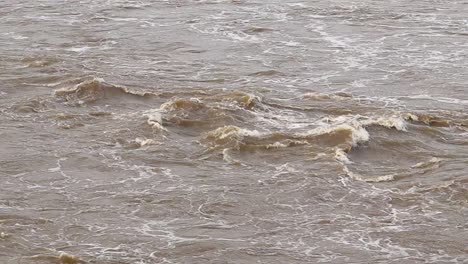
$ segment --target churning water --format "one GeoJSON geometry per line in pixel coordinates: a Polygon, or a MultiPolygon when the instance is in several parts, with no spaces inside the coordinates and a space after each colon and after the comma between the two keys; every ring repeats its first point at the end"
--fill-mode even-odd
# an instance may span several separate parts
{"type": "Polygon", "coordinates": [[[0,0],[0,262],[9,264],[86,263],[113,264],[184,263],[288,263],[468,263],[468,3],[464,1],[420,0],[307,1],[303,0],[134,0],[69,0],[0,0]]]}

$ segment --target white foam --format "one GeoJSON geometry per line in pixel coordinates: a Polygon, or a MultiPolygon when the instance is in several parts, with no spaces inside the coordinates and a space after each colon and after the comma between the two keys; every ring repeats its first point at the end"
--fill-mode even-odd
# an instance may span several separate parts
{"type": "MultiPolygon", "coordinates": [[[[159,112],[165,112],[172,111],[176,110],[176,105],[177,101],[182,100],[186,100],[186,99],[175,98],[175,99],[170,100],[160,105],[159,110],[159,112]]],[[[189,98],[188,101],[189,101],[195,104],[202,104],[202,101],[198,98],[189,98]]]]}
{"type": "Polygon", "coordinates": [[[83,46],[85,47],[75,47],[67,49],[69,51],[77,52],[78,53],[82,53],[87,51],[92,48],[88,46],[83,46]]]}
{"type": "Polygon", "coordinates": [[[241,139],[246,136],[257,137],[261,137],[263,134],[256,130],[251,130],[240,128],[236,126],[231,125],[229,126],[224,126],[216,129],[216,130],[208,132],[208,135],[219,139],[223,139],[232,137],[235,138],[241,139]]]}
{"type": "Polygon", "coordinates": [[[234,164],[240,165],[241,163],[240,161],[236,160],[230,156],[229,151],[232,149],[228,148],[224,148],[222,152],[223,158],[224,161],[229,163],[234,164]]]}
{"type": "Polygon", "coordinates": [[[391,116],[389,117],[385,117],[371,118],[368,120],[360,122],[365,126],[372,125],[379,125],[388,128],[392,128],[396,129],[400,131],[407,131],[407,125],[405,121],[402,117],[395,116],[391,116]]]}
{"type": "Polygon", "coordinates": [[[156,141],[152,139],[140,138],[136,138],[135,141],[137,143],[142,147],[150,145],[153,145],[157,143],[156,141]]]}
{"type": "Polygon", "coordinates": [[[419,119],[420,118],[416,115],[409,113],[405,113],[403,116],[403,117],[405,120],[414,121],[418,121],[419,119]]]}
{"type": "Polygon", "coordinates": [[[275,142],[272,144],[268,144],[266,147],[267,149],[272,148],[284,148],[288,147],[288,145],[280,142],[278,141],[276,142],[275,142]]]}
{"type": "Polygon", "coordinates": [[[345,164],[349,164],[353,163],[348,157],[346,153],[346,152],[341,149],[337,148],[335,152],[335,158],[336,160],[345,164]]]}
{"type": "Polygon", "coordinates": [[[162,126],[163,122],[161,112],[160,114],[159,110],[152,109],[152,110],[145,111],[144,114],[148,119],[147,120],[147,124],[154,128],[155,129],[162,131],[168,131],[162,126]]]}
{"type": "Polygon", "coordinates": [[[395,115],[391,116],[378,116],[380,117],[370,116],[372,117],[357,115],[347,115],[335,117],[331,117],[323,118],[321,122],[336,124],[349,124],[356,128],[369,126],[374,125],[378,125],[383,127],[396,129],[400,131],[407,131],[407,123],[405,119],[410,120],[408,119],[417,120],[416,116],[409,114],[402,116],[404,117],[395,115]]]}
{"type": "Polygon", "coordinates": [[[354,122],[353,124],[342,124],[334,126],[330,126],[320,127],[307,131],[309,132],[299,134],[299,136],[306,136],[304,137],[322,135],[340,131],[347,130],[351,132],[351,141],[350,143],[354,146],[358,145],[359,143],[363,143],[369,141],[370,136],[366,129],[362,127],[359,123],[354,122]]]}

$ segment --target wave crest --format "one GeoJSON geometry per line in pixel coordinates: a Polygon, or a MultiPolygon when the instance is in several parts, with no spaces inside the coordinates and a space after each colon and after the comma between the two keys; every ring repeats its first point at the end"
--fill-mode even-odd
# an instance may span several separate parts
{"type": "Polygon", "coordinates": [[[352,147],[369,140],[369,133],[361,126],[354,127],[350,125],[342,125],[326,127],[319,127],[302,133],[284,132],[260,132],[256,130],[251,130],[231,125],[227,125],[208,132],[204,136],[202,142],[216,148],[220,147],[225,148],[234,148],[241,151],[251,149],[261,149],[265,150],[307,145],[314,145],[318,147],[336,147],[338,146],[344,150],[349,151],[352,147]]]}
{"type": "Polygon", "coordinates": [[[127,95],[139,97],[146,97],[154,95],[153,93],[149,92],[142,91],[132,90],[127,87],[116,85],[111,84],[107,83],[104,79],[100,78],[92,78],[81,82],[72,87],[68,87],[59,89],[55,91],[55,96],[63,98],[67,101],[77,101],[78,104],[90,103],[95,102],[101,99],[110,98],[118,96],[127,95]]]}

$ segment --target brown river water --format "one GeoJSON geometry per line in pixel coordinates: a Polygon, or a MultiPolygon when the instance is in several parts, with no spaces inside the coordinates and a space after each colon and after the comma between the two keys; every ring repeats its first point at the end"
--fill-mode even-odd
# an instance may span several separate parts
{"type": "Polygon", "coordinates": [[[278,264],[320,263],[468,263],[468,1],[416,0],[307,1],[303,0],[69,0],[0,0],[0,264],[94,263],[105,264],[195,263],[278,264]]]}

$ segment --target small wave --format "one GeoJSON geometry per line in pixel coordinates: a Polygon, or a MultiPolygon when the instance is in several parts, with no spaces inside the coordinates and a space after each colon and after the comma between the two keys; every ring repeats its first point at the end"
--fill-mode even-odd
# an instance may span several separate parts
{"type": "Polygon", "coordinates": [[[170,123],[183,127],[195,127],[202,128],[206,126],[210,127],[226,123],[225,121],[229,120],[231,116],[218,106],[214,104],[210,104],[197,98],[174,98],[162,104],[157,111],[165,114],[165,120],[170,123]]]}
{"type": "Polygon", "coordinates": [[[358,123],[354,123],[353,125],[347,124],[342,124],[334,126],[320,127],[310,130],[304,133],[298,133],[299,137],[309,138],[312,137],[324,135],[342,134],[345,136],[341,139],[345,139],[345,143],[349,143],[353,146],[369,141],[370,136],[366,129],[358,123]]]}
{"type": "Polygon", "coordinates": [[[261,106],[262,99],[260,97],[253,94],[247,93],[240,91],[236,91],[231,93],[223,94],[216,95],[212,97],[211,98],[211,99],[221,103],[229,103],[227,104],[233,103],[243,108],[248,109],[252,109],[256,107],[260,108],[261,106]]]}
{"type": "Polygon", "coordinates": [[[392,181],[412,176],[418,174],[424,174],[428,172],[436,169],[440,167],[440,163],[444,160],[433,156],[431,159],[421,162],[415,164],[409,167],[407,172],[402,172],[383,175],[377,176],[364,176],[358,173],[353,172],[349,169],[345,163],[341,162],[344,172],[353,179],[361,181],[370,182],[379,182],[392,181]]]}
{"type": "Polygon", "coordinates": [[[452,124],[452,120],[451,120],[444,118],[431,115],[423,114],[419,115],[417,121],[423,122],[425,124],[430,126],[443,127],[448,127],[452,124]]]}
{"type": "Polygon", "coordinates": [[[25,257],[25,259],[29,259],[35,263],[38,262],[42,263],[44,262],[51,263],[72,264],[83,264],[88,262],[82,260],[78,257],[77,256],[62,252],[57,256],[43,255],[42,254],[30,256],[31,257],[25,257]]]}
{"type": "Polygon", "coordinates": [[[468,121],[466,120],[468,116],[464,113],[460,112],[440,112],[438,113],[426,113],[406,114],[405,119],[412,122],[422,124],[433,127],[456,127],[460,128],[468,126],[468,121]]]}
{"type": "Polygon", "coordinates": [[[358,173],[352,172],[347,166],[343,164],[343,171],[352,179],[357,181],[361,181],[374,183],[383,182],[394,181],[396,175],[394,174],[385,175],[370,177],[366,177],[358,173]]]}
{"type": "Polygon", "coordinates": [[[59,257],[59,259],[61,263],[71,264],[80,263],[84,263],[76,256],[72,255],[62,252],[59,257]]]}
{"type": "Polygon", "coordinates": [[[179,110],[186,110],[190,111],[197,110],[201,109],[205,107],[205,105],[200,99],[196,98],[191,98],[187,99],[181,98],[175,98],[171,100],[162,104],[159,109],[164,112],[167,112],[179,110]]]}
{"type": "Polygon", "coordinates": [[[256,130],[249,130],[240,128],[232,125],[227,125],[229,126],[224,126],[211,131],[206,134],[206,138],[213,141],[214,143],[219,145],[223,145],[230,141],[241,141],[247,136],[260,138],[262,134],[256,130]]]}
{"type": "Polygon", "coordinates": [[[232,125],[227,125],[208,132],[203,136],[202,143],[209,146],[211,150],[225,149],[228,148],[232,151],[239,151],[257,149],[262,149],[264,150],[281,148],[293,145],[294,143],[299,144],[299,142],[286,138],[282,133],[274,133],[260,132],[256,130],[251,130],[242,128],[232,125]]]}
{"type": "Polygon", "coordinates": [[[23,102],[17,103],[15,104],[11,107],[14,112],[21,113],[38,113],[47,111],[48,107],[47,102],[39,99],[34,99],[30,100],[26,101],[28,102],[23,102]]]}
{"type": "MultiPolygon", "coordinates": [[[[455,189],[461,186],[458,186],[458,183],[454,180],[451,180],[447,181],[443,181],[439,183],[434,184],[434,183],[429,184],[428,186],[414,187],[410,190],[413,192],[427,193],[428,192],[437,192],[446,191],[449,189],[455,189]]],[[[452,197],[451,201],[452,200],[453,201],[456,197],[452,197]]],[[[466,200],[462,198],[462,199],[466,201],[466,200]]]]}
{"type": "Polygon", "coordinates": [[[224,148],[231,148],[239,151],[256,149],[259,150],[271,150],[298,146],[313,145],[322,148],[338,147],[344,150],[349,151],[352,147],[369,140],[369,133],[361,126],[354,127],[350,125],[342,125],[326,127],[320,127],[304,132],[261,132],[238,127],[233,125],[227,125],[208,132],[203,137],[202,142],[210,146],[215,149],[224,148]]]}
{"type": "Polygon", "coordinates": [[[342,92],[332,93],[331,94],[323,93],[310,92],[303,95],[302,96],[303,99],[323,100],[344,100],[349,99],[354,97],[350,94],[342,92]]]}
{"type": "Polygon", "coordinates": [[[440,165],[440,161],[441,163],[442,159],[434,157],[429,160],[430,161],[420,162],[410,167],[413,168],[419,168],[423,169],[432,168],[438,168],[440,165]]]}
{"type": "Polygon", "coordinates": [[[256,114],[253,110],[257,108],[261,108],[261,99],[254,95],[238,91],[234,92],[217,94],[200,98],[196,97],[186,98],[175,97],[160,105],[158,111],[165,114],[165,120],[173,124],[184,127],[189,127],[201,129],[205,127],[213,128],[222,125],[226,125],[238,122],[243,122],[243,120],[253,118],[256,114]]]}
{"type": "Polygon", "coordinates": [[[264,71],[259,71],[248,75],[251,76],[272,76],[281,74],[281,72],[274,70],[268,70],[264,71]]]}
{"type": "Polygon", "coordinates": [[[253,27],[249,28],[243,31],[244,33],[251,34],[257,34],[261,33],[274,31],[273,29],[262,27],[253,27]]]}
{"type": "Polygon", "coordinates": [[[407,167],[407,171],[402,171],[381,175],[363,175],[357,172],[351,170],[347,165],[357,165],[351,160],[350,160],[348,155],[343,149],[337,148],[335,152],[335,160],[341,164],[343,172],[347,175],[352,179],[360,181],[371,182],[382,182],[393,181],[399,179],[405,178],[417,174],[423,174],[438,168],[440,167],[440,163],[444,160],[439,158],[433,157],[431,159],[417,163],[411,166],[407,167]]]}
{"type": "Polygon", "coordinates": [[[406,123],[403,118],[395,116],[374,118],[370,117],[356,116],[344,116],[333,119],[326,119],[326,123],[312,129],[301,132],[288,131],[284,132],[260,132],[256,130],[250,130],[231,125],[221,127],[207,133],[205,138],[217,145],[222,145],[233,140],[242,142],[244,144],[255,144],[270,147],[268,148],[301,145],[312,143],[329,146],[341,146],[348,151],[353,147],[366,142],[370,141],[370,135],[366,128],[368,126],[376,125],[401,131],[406,131],[406,123]]]}
{"type": "Polygon", "coordinates": [[[261,98],[257,96],[250,94],[242,92],[233,92],[225,94],[219,94],[204,98],[203,100],[195,97],[191,98],[174,98],[164,103],[160,106],[160,110],[166,112],[176,111],[180,110],[189,111],[197,111],[203,109],[220,109],[225,108],[232,105],[239,106],[246,109],[251,109],[260,106],[261,102],[261,98]]]}
{"type": "MultiPolygon", "coordinates": [[[[400,115],[366,117],[358,115],[350,116],[342,116],[334,118],[328,118],[322,121],[334,124],[342,124],[334,127],[340,129],[346,129],[352,131],[351,138],[352,147],[369,140],[370,136],[365,128],[371,126],[378,126],[403,132],[407,131],[407,121],[418,120],[418,116],[408,113],[400,115]]],[[[348,154],[353,150],[350,148],[345,148],[338,146],[335,150],[334,159],[341,164],[344,173],[354,180],[369,182],[382,182],[393,181],[399,177],[404,177],[397,173],[393,173],[394,169],[390,169],[382,173],[384,175],[363,175],[358,172],[352,171],[348,165],[357,166],[349,157],[348,154]]]]}
{"type": "Polygon", "coordinates": [[[385,117],[371,118],[360,123],[365,126],[376,125],[388,128],[392,128],[401,131],[407,131],[407,125],[403,117],[397,116],[388,116],[390,117],[385,117]]]}
{"type": "Polygon", "coordinates": [[[104,79],[98,78],[93,78],[81,82],[72,87],[62,88],[55,91],[55,96],[63,98],[67,101],[77,101],[78,104],[92,103],[101,99],[110,98],[118,96],[127,95],[139,97],[146,97],[154,95],[154,94],[150,92],[131,90],[127,87],[110,84],[105,82],[104,79]]]}
{"type": "Polygon", "coordinates": [[[27,58],[23,58],[22,61],[26,66],[26,67],[33,68],[37,68],[50,66],[59,62],[59,61],[57,58],[53,57],[25,57],[27,58]]]}
{"type": "Polygon", "coordinates": [[[343,153],[336,153],[336,157],[342,161],[346,160],[344,153],[349,152],[352,148],[357,146],[370,140],[370,134],[365,128],[371,126],[379,126],[390,129],[395,129],[399,131],[407,131],[407,124],[403,116],[391,116],[369,117],[357,115],[348,115],[334,118],[330,117],[323,119],[321,124],[314,128],[300,132],[290,131],[260,132],[256,130],[250,130],[231,125],[220,127],[205,134],[205,140],[209,141],[211,145],[226,145],[235,146],[238,148],[252,147],[268,149],[288,147],[302,145],[313,144],[318,146],[333,147],[338,147],[342,149],[343,153]]]}
{"type": "Polygon", "coordinates": [[[373,116],[367,117],[369,116],[353,115],[343,115],[345,116],[331,117],[327,117],[321,120],[324,122],[335,124],[353,124],[353,126],[360,126],[364,127],[373,126],[380,126],[391,129],[395,129],[401,131],[407,131],[407,124],[405,120],[407,118],[404,116],[393,115],[391,116],[373,116]]]}

